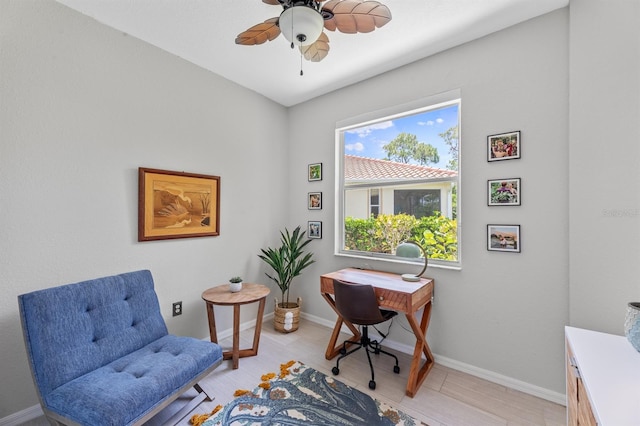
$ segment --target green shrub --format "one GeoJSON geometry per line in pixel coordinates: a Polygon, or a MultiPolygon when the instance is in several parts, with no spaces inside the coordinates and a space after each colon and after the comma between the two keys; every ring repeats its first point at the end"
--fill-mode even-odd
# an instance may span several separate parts
{"type": "Polygon", "coordinates": [[[457,261],[457,220],[444,217],[438,211],[434,215],[417,219],[413,216],[404,214],[388,215],[383,214],[365,219],[358,219],[349,217],[345,219],[345,250],[393,254],[398,244],[408,239],[412,239],[424,246],[429,258],[453,261],[457,261]]]}

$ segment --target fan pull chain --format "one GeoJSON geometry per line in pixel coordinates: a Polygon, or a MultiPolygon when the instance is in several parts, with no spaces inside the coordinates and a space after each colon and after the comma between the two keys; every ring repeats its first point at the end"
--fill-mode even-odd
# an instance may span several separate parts
{"type": "Polygon", "coordinates": [[[300,76],[303,76],[303,57],[302,50],[300,50],[300,76]]]}

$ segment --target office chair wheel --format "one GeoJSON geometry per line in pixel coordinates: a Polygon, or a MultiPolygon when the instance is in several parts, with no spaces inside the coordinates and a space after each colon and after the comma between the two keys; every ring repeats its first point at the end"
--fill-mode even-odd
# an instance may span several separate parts
{"type": "Polygon", "coordinates": [[[333,367],[332,369],[332,373],[335,375],[339,375],[339,368],[337,367],[333,367]]]}
{"type": "Polygon", "coordinates": [[[347,351],[346,350],[345,348],[341,348],[339,351],[341,355],[345,355],[347,351]]]}
{"type": "Polygon", "coordinates": [[[400,367],[397,365],[395,365],[393,369],[394,373],[399,374],[400,372],[400,367]]]}
{"type": "Polygon", "coordinates": [[[371,390],[375,390],[376,386],[376,382],[373,380],[372,379],[369,383],[369,387],[371,390]]]}

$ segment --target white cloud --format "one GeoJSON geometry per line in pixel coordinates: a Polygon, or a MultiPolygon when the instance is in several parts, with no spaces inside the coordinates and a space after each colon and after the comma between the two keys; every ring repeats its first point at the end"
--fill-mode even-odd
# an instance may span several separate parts
{"type": "Polygon", "coordinates": [[[388,128],[393,126],[393,121],[383,121],[385,122],[376,123],[371,125],[353,129],[347,131],[347,133],[356,134],[360,137],[365,137],[375,130],[380,130],[388,128]]]}
{"type": "Polygon", "coordinates": [[[358,142],[357,143],[345,145],[345,151],[351,151],[360,152],[364,150],[364,146],[362,143],[358,142]]]}
{"type": "Polygon", "coordinates": [[[444,121],[445,120],[441,118],[437,118],[435,121],[431,120],[429,120],[425,122],[420,122],[416,123],[422,126],[423,125],[432,126],[436,124],[442,124],[444,121]]]}

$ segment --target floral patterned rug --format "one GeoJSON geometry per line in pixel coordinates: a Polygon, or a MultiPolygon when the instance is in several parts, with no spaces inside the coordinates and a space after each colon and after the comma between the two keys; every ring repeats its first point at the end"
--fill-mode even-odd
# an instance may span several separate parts
{"type": "Polygon", "coordinates": [[[297,361],[281,365],[279,375],[272,373],[262,376],[262,383],[252,391],[237,391],[235,400],[209,415],[192,417],[191,423],[195,425],[211,426],[246,425],[329,425],[333,426],[342,425],[405,425],[410,426],[426,424],[411,417],[401,411],[376,400],[364,393],[346,385],[297,361]]]}

